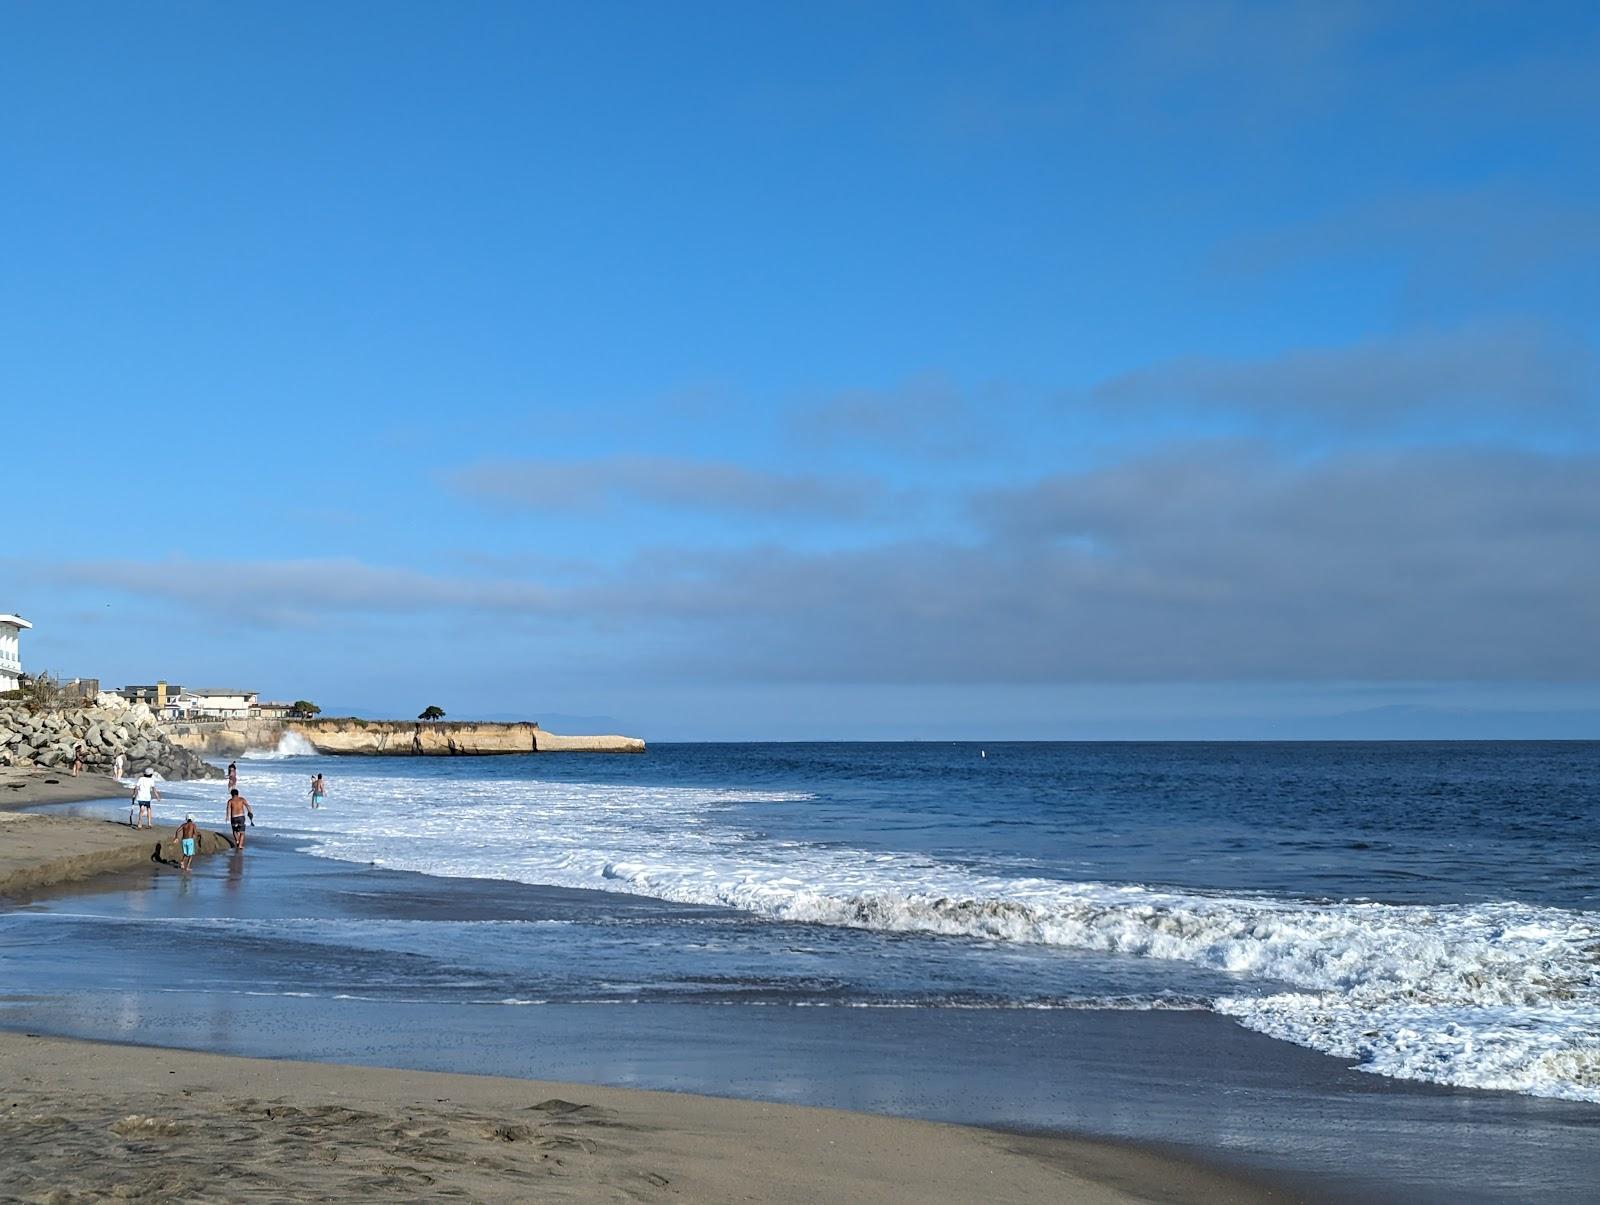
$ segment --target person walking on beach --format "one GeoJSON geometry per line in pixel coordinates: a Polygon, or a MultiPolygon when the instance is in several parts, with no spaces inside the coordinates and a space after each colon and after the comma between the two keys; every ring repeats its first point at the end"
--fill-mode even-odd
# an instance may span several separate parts
{"type": "Polygon", "coordinates": [[[325,798],[326,790],[323,776],[320,772],[311,779],[310,787],[311,807],[316,810],[321,807],[325,798]]]}
{"type": "Polygon", "coordinates": [[[78,776],[84,767],[85,755],[83,744],[79,744],[74,749],[71,770],[71,776],[74,777],[78,776]]]}
{"type": "Polygon", "coordinates": [[[200,832],[194,821],[192,814],[188,814],[183,825],[176,830],[174,836],[180,843],[181,856],[180,861],[180,869],[186,873],[190,870],[192,858],[197,850],[200,832]]]}
{"type": "Polygon", "coordinates": [[[240,850],[244,849],[245,841],[246,817],[253,823],[253,812],[246,798],[240,795],[237,788],[232,788],[226,806],[226,812],[230,825],[234,848],[240,850]]]}
{"type": "Polygon", "coordinates": [[[125,755],[119,752],[115,755],[112,772],[113,777],[120,779],[124,776],[125,768],[125,755]]]}
{"type": "Polygon", "coordinates": [[[227,779],[230,789],[237,787],[238,776],[237,767],[235,762],[230,762],[227,768],[227,779]]]}
{"type": "Polygon", "coordinates": [[[161,798],[152,767],[147,767],[136,782],[132,799],[138,810],[139,823],[134,827],[141,828],[148,827],[153,828],[152,802],[161,798]]]}

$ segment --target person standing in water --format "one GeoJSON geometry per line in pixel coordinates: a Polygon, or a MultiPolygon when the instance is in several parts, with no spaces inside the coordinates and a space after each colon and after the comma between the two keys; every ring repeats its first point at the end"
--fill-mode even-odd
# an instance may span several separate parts
{"type": "Polygon", "coordinates": [[[246,816],[253,824],[253,812],[246,798],[240,795],[237,788],[232,788],[226,805],[226,814],[229,822],[235,849],[242,850],[245,844],[246,816]]]}
{"type": "Polygon", "coordinates": [[[325,799],[326,789],[323,775],[319,772],[312,779],[310,785],[311,808],[316,809],[321,807],[325,799]]]}
{"type": "Polygon", "coordinates": [[[227,779],[230,789],[237,787],[238,776],[236,762],[230,762],[227,768],[227,779]]]}
{"type": "Polygon", "coordinates": [[[184,823],[176,831],[174,836],[180,843],[181,854],[180,869],[186,873],[190,870],[192,858],[197,850],[200,832],[191,814],[188,814],[184,823]]]}
{"type": "Polygon", "coordinates": [[[148,827],[145,823],[149,821],[148,828],[153,828],[152,801],[161,799],[161,795],[157,787],[153,769],[147,766],[136,782],[132,800],[138,809],[138,828],[148,827]]]}

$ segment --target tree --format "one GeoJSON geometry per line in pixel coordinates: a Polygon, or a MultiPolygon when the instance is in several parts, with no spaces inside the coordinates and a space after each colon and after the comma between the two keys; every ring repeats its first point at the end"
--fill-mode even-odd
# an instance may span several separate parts
{"type": "Polygon", "coordinates": [[[293,715],[310,718],[320,714],[321,708],[310,700],[297,700],[292,704],[291,711],[293,715]]]}
{"type": "Polygon", "coordinates": [[[445,718],[446,712],[437,706],[430,705],[418,716],[419,720],[431,721],[435,721],[445,718]]]}

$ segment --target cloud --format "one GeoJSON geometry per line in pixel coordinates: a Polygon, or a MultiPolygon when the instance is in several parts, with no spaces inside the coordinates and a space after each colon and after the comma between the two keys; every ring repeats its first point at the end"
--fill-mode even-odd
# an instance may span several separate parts
{"type": "Polygon", "coordinates": [[[738,677],[860,682],[988,682],[1586,680],[1600,679],[1600,645],[1592,637],[1600,606],[1600,458],[1485,451],[1342,455],[1305,464],[1256,447],[1199,446],[988,494],[974,503],[985,536],[967,543],[904,544],[818,556],[767,549],[697,559],[682,553],[638,566],[625,590],[630,602],[680,630],[684,674],[711,668],[738,677]]]}
{"type": "Polygon", "coordinates": [[[951,75],[938,96],[923,108],[952,135],[988,140],[1005,136],[1047,137],[1089,127],[1133,132],[1135,148],[1205,131],[1209,150],[1268,134],[1282,136],[1304,118],[1347,103],[1360,92],[1352,82],[1358,67],[1372,68],[1362,49],[1382,27],[1382,10],[1366,5],[1299,2],[1268,6],[1226,0],[1204,4],[1148,4],[1137,6],[981,6],[973,9],[959,42],[974,59],[968,70],[951,75]],[[996,60],[1008,65],[1001,73],[986,68],[996,60]]]}
{"type": "Polygon", "coordinates": [[[464,496],[487,504],[522,510],[599,513],[619,506],[637,505],[728,516],[846,519],[863,517],[879,499],[876,485],[860,479],[762,471],[731,463],[656,456],[611,456],[582,461],[507,459],[484,461],[443,474],[447,487],[464,496]]]}
{"type": "Polygon", "coordinates": [[[792,437],[810,446],[830,449],[864,447],[906,454],[924,454],[942,457],[964,453],[971,448],[975,419],[973,400],[951,382],[939,376],[923,376],[886,389],[857,389],[841,391],[818,403],[798,407],[789,413],[786,425],[792,437]]]}
{"type": "Polygon", "coordinates": [[[444,611],[543,613],[550,611],[555,593],[536,583],[494,578],[441,576],[407,568],[376,566],[351,558],[300,559],[276,561],[203,561],[174,558],[157,562],[106,559],[30,564],[24,571],[30,578],[56,585],[180,604],[188,609],[249,622],[272,624],[312,624],[331,617],[358,615],[405,615],[444,611]]]}
{"type": "Polygon", "coordinates": [[[1354,426],[1379,426],[1422,414],[1455,417],[1496,414],[1530,420],[1575,413],[1594,396],[1595,359],[1587,345],[1535,326],[1497,326],[1415,334],[1341,346],[1294,350],[1272,358],[1250,360],[1198,357],[1174,359],[1108,379],[1092,389],[1092,400],[1109,408],[1163,408],[1231,411],[1284,420],[1326,420],[1354,426]]]}
{"type": "Polygon", "coordinates": [[[975,496],[969,536],[817,553],[769,546],[726,551],[656,548],[619,570],[598,570],[554,586],[507,576],[448,576],[346,560],[230,563],[96,561],[34,567],[32,575],[90,590],[139,596],[244,624],[423,614],[453,621],[463,648],[503,650],[516,631],[559,624],[561,639],[534,645],[638,686],[709,681],[925,684],[1210,682],[1595,682],[1600,673],[1600,457],[1486,449],[1343,453],[1307,460],[1254,444],[1197,444],[975,496]]]}
{"type": "Polygon", "coordinates": [[[1473,311],[1486,303],[1536,305],[1548,289],[1560,286],[1558,312],[1594,311],[1592,279],[1600,253],[1600,216],[1592,205],[1512,187],[1495,185],[1473,188],[1402,191],[1377,196],[1269,230],[1229,240],[1218,248],[1214,266],[1227,273],[1262,274],[1327,264],[1345,266],[1372,261],[1401,266],[1406,273],[1406,300],[1431,312],[1473,311]]]}

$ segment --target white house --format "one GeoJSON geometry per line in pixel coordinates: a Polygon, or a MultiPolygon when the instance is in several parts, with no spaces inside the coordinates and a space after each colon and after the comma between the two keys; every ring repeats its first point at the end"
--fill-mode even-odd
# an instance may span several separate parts
{"type": "Polygon", "coordinates": [[[22,671],[19,648],[19,635],[21,630],[31,629],[32,624],[15,614],[0,614],[0,691],[17,689],[22,671]]]}
{"type": "Polygon", "coordinates": [[[257,705],[258,692],[227,688],[194,688],[184,692],[179,701],[180,706],[187,703],[195,714],[201,716],[229,718],[246,718],[257,705]]]}

